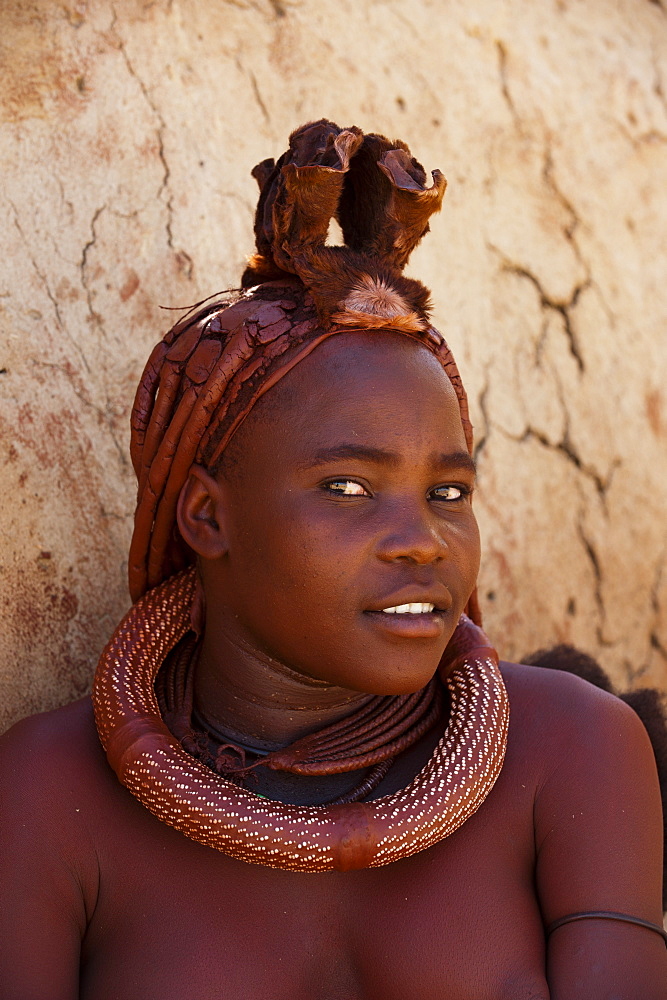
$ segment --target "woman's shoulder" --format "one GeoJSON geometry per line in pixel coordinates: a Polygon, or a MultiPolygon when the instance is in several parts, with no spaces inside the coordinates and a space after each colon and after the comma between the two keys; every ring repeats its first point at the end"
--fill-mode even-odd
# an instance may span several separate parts
{"type": "Polygon", "coordinates": [[[87,697],[61,708],[28,717],[17,723],[0,737],[0,793],[3,803],[3,827],[7,828],[22,814],[29,815],[33,824],[52,825],[56,818],[62,831],[76,826],[82,803],[100,795],[112,776],[96,733],[91,700],[87,697]]]}
{"type": "Polygon", "coordinates": [[[83,699],[66,707],[27,718],[17,723],[0,738],[0,883],[9,892],[22,892],[31,896],[26,906],[53,893],[49,906],[65,908],[78,925],[85,925],[84,910],[94,907],[99,874],[94,832],[99,803],[108,785],[104,755],[97,739],[90,699],[83,699]]]}
{"type": "Polygon", "coordinates": [[[0,737],[0,767],[4,772],[8,767],[24,780],[29,780],[34,775],[43,779],[50,773],[57,772],[62,776],[64,772],[71,776],[77,772],[82,773],[101,758],[101,748],[97,737],[90,697],[85,697],[63,707],[27,717],[16,723],[0,737]]]}
{"type": "Polygon", "coordinates": [[[570,822],[573,811],[583,810],[592,818],[591,805],[617,803],[625,796],[634,803],[634,816],[652,815],[656,828],[661,827],[660,791],[654,751],[645,726],[634,710],[618,697],[565,670],[503,662],[501,669],[509,697],[510,723],[507,759],[508,770],[528,781],[534,789],[536,823],[543,821],[549,830],[554,822],[570,822]]]}
{"type": "Polygon", "coordinates": [[[657,770],[653,749],[644,725],[634,710],[619,698],[566,671],[507,663],[501,666],[510,701],[510,740],[514,747],[512,757],[518,767],[534,767],[536,844],[557,839],[557,830],[573,849],[578,837],[582,842],[593,837],[602,850],[608,839],[618,845],[632,843],[634,838],[651,830],[656,842],[662,840],[662,818],[657,770]]]}
{"type": "MultiPolygon", "coordinates": [[[[504,663],[502,671],[510,699],[510,742],[515,741],[512,756],[515,777],[534,767],[533,815],[537,892],[546,926],[570,914],[606,911],[637,916],[658,925],[661,920],[661,902],[663,821],[655,756],[646,730],[637,713],[621,699],[564,670],[504,663]]],[[[597,932],[597,923],[588,921],[576,929],[561,933],[560,945],[584,951],[597,932]]],[[[619,954],[627,961],[645,942],[617,929],[619,954]]],[[[657,948],[660,938],[648,936],[647,949],[657,948]]]]}
{"type": "Polygon", "coordinates": [[[650,745],[645,728],[635,711],[619,698],[566,670],[505,662],[499,666],[509,695],[511,726],[518,728],[525,739],[536,740],[547,750],[552,751],[556,745],[567,750],[568,755],[584,753],[593,745],[600,753],[609,742],[615,747],[624,739],[650,750],[650,745]]]}

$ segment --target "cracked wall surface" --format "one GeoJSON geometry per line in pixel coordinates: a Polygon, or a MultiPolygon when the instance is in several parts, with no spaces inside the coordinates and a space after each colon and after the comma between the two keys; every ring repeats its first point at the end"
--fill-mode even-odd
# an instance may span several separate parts
{"type": "Polygon", "coordinates": [[[549,0],[533,5],[519,0],[411,0],[230,0],[211,5],[189,0],[59,2],[0,0],[0,228],[3,252],[0,261],[0,729],[23,714],[67,701],[87,690],[99,651],[128,603],[125,578],[134,489],[127,453],[129,407],[143,361],[174,315],[168,311],[237,283],[251,240],[255,185],[248,171],[258,160],[282,152],[289,130],[320,116],[405,138],[429,170],[439,166],[450,181],[444,209],[410,266],[433,289],[436,322],[453,346],[471,397],[480,475],[476,505],[485,543],[480,590],[488,630],[506,659],[566,640],[598,656],[619,685],[667,684],[667,285],[664,256],[667,209],[667,19],[664,6],[644,0],[549,0]]]}

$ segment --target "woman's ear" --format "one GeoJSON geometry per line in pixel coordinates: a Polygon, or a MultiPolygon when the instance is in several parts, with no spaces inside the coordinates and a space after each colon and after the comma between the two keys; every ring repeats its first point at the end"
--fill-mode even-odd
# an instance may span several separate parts
{"type": "Polygon", "coordinates": [[[216,478],[201,465],[193,465],[186,482],[181,490],[177,505],[177,524],[183,538],[193,551],[204,558],[215,559],[225,554],[227,550],[223,496],[223,488],[216,478]]]}

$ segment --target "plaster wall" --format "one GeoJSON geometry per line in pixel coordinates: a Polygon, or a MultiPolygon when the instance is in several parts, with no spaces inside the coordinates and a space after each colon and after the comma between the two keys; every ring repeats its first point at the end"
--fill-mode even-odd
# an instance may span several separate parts
{"type": "Polygon", "coordinates": [[[445,206],[410,268],[433,289],[436,322],[454,349],[471,397],[480,479],[476,504],[485,543],[480,592],[489,632],[507,659],[565,640],[598,656],[620,686],[667,685],[667,395],[667,274],[664,256],[667,202],[667,10],[650,0],[410,0],[295,0],[0,2],[0,540],[0,729],[26,713],[62,703],[87,691],[98,653],[128,604],[125,571],[135,489],[127,456],[129,407],[143,361],[175,315],[161,308],[185,305],[238,282],[245,255],[252,250],[251,226],[256,190],[248,171],[258,160],[281,153],[290,129],[318,116],[402,137],[428,169],[440,167],[450,181],[445,206]]]}

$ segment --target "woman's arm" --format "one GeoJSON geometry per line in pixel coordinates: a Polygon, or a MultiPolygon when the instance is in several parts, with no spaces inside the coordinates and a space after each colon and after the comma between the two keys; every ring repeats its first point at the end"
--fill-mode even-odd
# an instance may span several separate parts
{"type": "Polygon", "coordinates": [[[85,882],[91,881],[80,861],[89,851],[89,838],[80,818],[81,794],[67,749],[67,733],[63,733],[63,744],[59,743],[51,715],[30,719],[16,726],[0,740],[0,994],[4,1000],[76,1000],[79,996],[79,963],[81,943],[87,923],[85,882]]]}
{"type": "MultiPolygon", "coordinates": [[[[619,700],[575,678],[555,675],[556,742],[551,765],[536,799],[535,816],[537,860],[537,889],[546,926],[568,915],[586,911],[609,911],[629,915],[661,925],[662,821],[660,794],[652,749],[644,727],[634,712],[619,700]]],[[[590,918],[566,924],[552,932],[547,943],[547,974],[552,1000],[667,1000],[667,947],[658,932],[618,921],[590,918]]]]}

